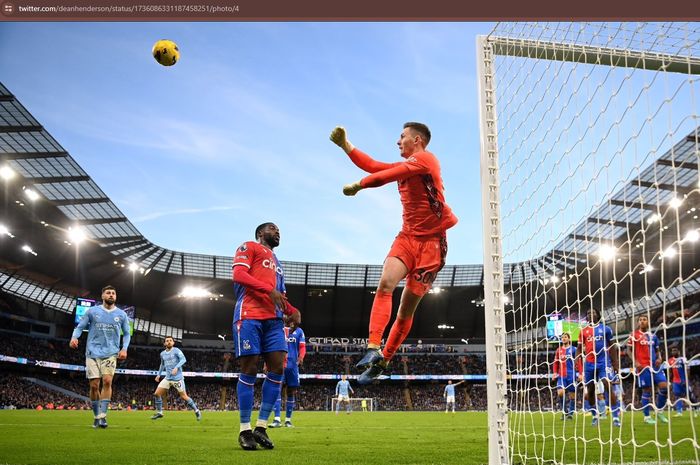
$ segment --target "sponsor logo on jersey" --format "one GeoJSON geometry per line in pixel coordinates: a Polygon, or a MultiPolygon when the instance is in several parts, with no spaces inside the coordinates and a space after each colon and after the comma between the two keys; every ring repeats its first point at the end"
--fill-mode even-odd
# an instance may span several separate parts
{"type": "Polygon", "coordinates": [[[269,259],[266,259],[262,261],[262,266],[265,268],[270,269],[277,273],[278,274],[283,276],[283,272],[282,268],[277,265],[274,261],[269,259]]]}

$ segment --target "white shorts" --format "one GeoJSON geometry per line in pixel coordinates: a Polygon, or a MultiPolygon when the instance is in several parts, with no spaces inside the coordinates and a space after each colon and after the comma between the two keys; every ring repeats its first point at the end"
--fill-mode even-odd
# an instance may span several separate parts
{"type": "Polygon", "coordinates": [[[86,358],[86,377],[89,379],[101,378],[107,375],[113,376],[116,370],[117,358],[116,356],[105,358],[86,358]]]}
{"type": "Polygon", "coordinates": [[[605,385],[603,381],[601,380],[600,380],[596,382],[596,393],[597,395],[606,393],[605,392],[605,385]]]}
{"type": "Polygon", "coordinates": [[[455,403],[455,396],[447,396],[446,399],[446,403],[455,403]]]}
{"type": "Polygon", "coordinates": [[[180,393],[186,392],[185,382],[184,379],[177,381],[172,380],[162,379],[158,385],[158,389],[163,389],[167,391],[172,387],[173,387],[180,393]]]}
{"type": "Polygon", "coordinates": [[[349,402],[349,396],[341,395],[339,395],[338,398],[338,402],[349,402]]]}

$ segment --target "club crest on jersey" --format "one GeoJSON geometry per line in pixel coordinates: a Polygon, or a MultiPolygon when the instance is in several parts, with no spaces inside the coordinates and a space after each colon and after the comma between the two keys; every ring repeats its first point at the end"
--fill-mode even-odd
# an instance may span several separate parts
{"type": "Polygon", "coordinates": [[[243,350],[250,350],[251,348],[251,346],[249,340],[243,340],[243,350]]]}
{"type": "Polygon", "coordinates": [[[118,323],[120,323],[120,318],[118,317],[114,317],[114,321],[118,323]]]}
{"type": "Polygon", "coordinates": [[[247,246],[245,243],[241,245],[238,249],[239,252],[243,252],[247,251],[247,246]]]}

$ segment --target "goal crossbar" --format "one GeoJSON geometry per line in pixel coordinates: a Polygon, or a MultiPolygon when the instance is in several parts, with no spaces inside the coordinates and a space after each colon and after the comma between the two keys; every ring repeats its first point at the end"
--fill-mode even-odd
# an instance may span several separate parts
{"type": "Polygon", "coordinates": [[[495,55],[518,57],[589,64],[642,69],[653,71],[662,71],[696,75],[700,73],[700,58],[688,56],[682,56],[646,51],[642,51],[568,43],[557,43],[548,41],[494,36],[489,36],[486,40],[495,55]]]}

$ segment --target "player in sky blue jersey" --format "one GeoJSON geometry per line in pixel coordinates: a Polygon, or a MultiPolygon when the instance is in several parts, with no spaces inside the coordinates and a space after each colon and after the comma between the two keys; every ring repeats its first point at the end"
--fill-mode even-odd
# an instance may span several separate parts
{"type": "MultiPolygon", "coordinates": [[[[285,427],[293,427],[291,420],[295,404],[295,393],[299,386],[299,367],[302,366],[306,351],[304,331],[293,321],[287,321],[287,326],[284,328],[288,346],[287,356],[285,361],[284,376],[284,384],[286,388],[286,412],[285,427]]],[[[274,422],[269,426],[272,428],[281,427],[281,390],[274,408],[275,415],[274,422]]]]}
{"type": "Polygon", "coordinates": [[[69,346],[76,350],[79,345],[79,339],[84,329],[88,330],[86,349],[86,374],[90,384],[90,396],[94,417],[93,427],[108,428],[106,417],[110,400],[112,395],[112,382],[116,369],[117,359],[124,361],[127,357],[127,351],[130,341],[130,326],[128,317],[124,311],[116,307],[117,292],[115,288],[108,285],[102,289],[102,305],[91,307],[83,316],[73,332],[69,346]],[[120,341],[122,333],[121,346],[120,341]],[[100,390],[100,381],[102,385],[100,390]]]}
{"type": "Polygon", "coordinates": [[[349,414],[351,413],[351,408],[349,392],[355,394],[349,382],[346,375],[342,375],[341,380],[337,384],[335,390],[335,394],[337,397],[336,412],[336,416],[339,412],[341,402],[345,402],[346,406],[346,413],[349,414]]]}
{"type": "Polygon", "coordinates": [[[445,386],[443,394],[443,398],[445,398],[446,404],[445,413],[448,413],[449,408],[451,404],[452,409],[452,413],[455,413],[455,387],[458,385],[463,383],[465,381],[461,381],[453,385],[451,380],[449,380],[447,385],[445,386]]]}
{"type": "Polygon", "coordinates": [[[179,348],[174,347],[175,342],[173,338],[169,336],[164,339],[165,349],[160,354],[161,363],[155,381],[160,383],[154,393],[156,412],[150,419],[155,420],[163,417],[163,405],[162,396],[172,387],[176,388],[180,396],[193,411],[194,411],[197,421],[201,421],[201,413],[193,399],[188,396],[186,390],[182,367],[186,362],[186,358],[179,348]],[[165,373],[165,377],[161,380],[161,373],[165,373]]]}

